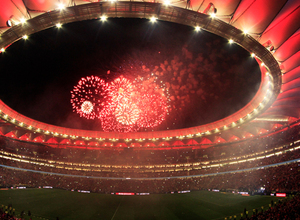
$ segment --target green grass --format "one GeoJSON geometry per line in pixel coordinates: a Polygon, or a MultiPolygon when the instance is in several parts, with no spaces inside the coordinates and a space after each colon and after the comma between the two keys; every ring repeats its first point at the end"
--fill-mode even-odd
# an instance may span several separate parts
{"type": "Polygon", "coordinates": [[[193,192],[185,194],[155,194],[147,196],[122,196],[98,194],[94,193],[86,194],[55,189],[27,189],[23,190],[12,190],[0,191],[0,204],[6,205],[12,204],[18,215],[23,209],[26,213],[30,210],[35,219],[45,218],[46,219],[56,219],[58,216],[60,220],[65,219],[78,219],[82,220],[87,219],[119,220],[134,219],[148,220],[153,219],[173,220],[180,219],[223,219],[226,217],[235,215],[239,218],[245,207],[249,210],[249,214],[252,214],[252,210],[257,207],[260,211],[260,206],[268,207],[272,199],[277,202],[277,198],[266,196],[245,196],[204,191],[193,192]]]}

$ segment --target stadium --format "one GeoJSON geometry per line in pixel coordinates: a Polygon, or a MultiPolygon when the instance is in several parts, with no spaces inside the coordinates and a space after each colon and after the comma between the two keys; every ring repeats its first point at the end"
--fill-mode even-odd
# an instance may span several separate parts
{"type": "MultiPolygon", "coordinates": [[[[0,2],[0,70],[1,74],[0,105],[0,168],[0,186],[4,189],[29,188],[53,188],[71,191],[119,195],[177,194],[210,190],[250,195],[293,195],[299,191],[299,167],[300,155],[299,118],[300,52],[299,36],[300,4],[298,0],[280,0],[275,2],[270,0],[154,1],[100,1],[68,0],[52,1],[24,0],[20,1],[4,0],[0,2]]],[[[203,219],[196,215],[191,216],[178,215],[176,219],[203,219]]],[[[112,213],[107,219],[113,219],[120,205],[112,213]]],[[[296,209],[293,198],[290,207],[296,209]]],[[[210,216],[204,219],[219,218],[210,216]]],[[[161,216],[157,219],[169,219],[161,216]]],[[[135,219],[146,219],[140,216],[135,219]]]]}

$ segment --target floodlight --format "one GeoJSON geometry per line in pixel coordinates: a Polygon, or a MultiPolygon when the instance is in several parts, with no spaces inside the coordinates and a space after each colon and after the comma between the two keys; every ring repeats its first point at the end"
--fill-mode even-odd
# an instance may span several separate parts
{"type": "Polygon", "coordinates": [[[26,23],[26,19],[25,18],[21,18],[20,21],[21,25],[22,24],[26,23]]]}
{"type": "Polygon", "coordinates": [[[166,6],[170,5],[171,1],[170,3],[170,0],[165,0],[164,3],[164,5],[168,5],[166,6]]]}
{"type": "Polygon", "coordinates": [[[64,10],[65,9],[65,5],[61,3],[59,4],[58,5],[58,9],[60,10],[64,10]]]}
{"type": "Polygon", "coordinates": [[[150,18],[150,20],[152,23],[156,22],[157,18],[153,16],[150,18]]]}
{"type": "Polygon", "coordinates": [[[101,21],[106,21],[107,20],[107,16],[103,15],[100,17],[101,21]]]}

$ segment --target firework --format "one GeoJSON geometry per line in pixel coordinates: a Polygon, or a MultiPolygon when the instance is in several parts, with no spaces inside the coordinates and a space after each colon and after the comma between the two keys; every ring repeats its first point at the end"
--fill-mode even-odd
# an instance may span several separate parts
{"type": "Polygon", "coordinates": [[[169,96],[168,90],[165,87],[165,85],[162,80],[159,80],[158,77],[152,74],[148,77],[140,77],[135,79],[135,83],[138,88],[140,95],[138,102],[138,105],[141,110],[139,120],[137,120],[137,126],[141,128],[153,128],[157,126],[163,122],[165,118],[168,113],[169,108],[168,104],[169,96]]]}
{"type": "Polygon", "coordinates": [[[111,97],[111,99],[103,109],[100,114],[101,116],[100,118],[103,130],[106,131],[129,132],[137,130],[136,124],[137,118],[138,120],[140,110],[135,103],[134,98],[137,92],[135,87],[126,77],[120,76],[113,81],[110,85],[108,89],[111,97]]]}
{"type": "Polygon", "coordinates": [[[168,111],[168,107],[166,101],[164,97],[158,94],[144,94],[141,98],[142,101],[139,102],[139,106],[141,110],[140,116],[138,120],[137,121],[137,126],[143,128],[152,128],[157,126],[162,123],[165,119],[166,115],[168,111]]]}
{"type": "Polygon", "coordinates": [[[119,101],[115,110],[115,114],[116,120],[120,123],[124,125],[134,125],[139,118],[139,117],[141,110],[134,102],[131,102],[134,100],[129,100],[128,98],[124,98],[119,101]]]}
{"type": "Polygon", "coordinates": [[[105,81],[100,78],[96,76],[90,76],[85,78],[81,78],[81,79],[71,92],[71,102],[74,112],[79,113],[80,117],[84,117],[88,119],[94,119],[100,117],[100,113],[107,102],[110,98],[108,87],[108,85],[105,81]]]}
{"type": "Polygon", "coordinates": [[[94,108],[93,103],[89,101],[84,101],[81,105],[81,110],[83,113],[88,115],[91,114],[94,108]]]}
{"type": "Polygon", "coordinates": [[[143,94],[155,94],[165,98],[164,99],[168,102],[169,100],[170,102],[170,96],[169,91],[163,81],[156,76],[155,77],[153,73],[148,77],[139,77],[135,79],[134,83],[137,88],[138,91],[143,94]]]}
{"type": "Polygon", "coordinates": [[[135,88],[131,82],[126,78],[122,76],[120,76],[112,82],[109,88],[111,96],[112,96],[112,101],[116,103],[125,98],[126,99],[131,99],[131,97],[134,93],[135,92],[135,88]]]}
{"type": "Polygon", "coordinates": [[[118,107],[114,104],[107,104],[104,109],[106,112],[106,116],[100,118],[103,131],[108,132],[112,131],[125,133],[130,132],[137,131],[138,129],[136,125],[132,120],[135,120],[136,116],[128,114],[125,115],[125,113],[119,112],[117,110],[118,107]],[[111,112],[110,113],[110,114],[107,113],[111,112]]]}
{"type": "Polygon", "coordinates": [[[152,128],[162,123],[165,119],[166,115],[168,112],[167,98],[165,95],[165,89],[162,83],[157,83],[157,77],[143,78],[139,78],[132,82],[122,76],[119,77],[109,84],[107,84],[101,79],[98,77],[92,76],[90,77],[82,78],[72,92],[72,97],[71,102],[74,110],[82,117],[90,119],[99,118],[101,122],[102,129],[107,132],[111,131],[120,132],[130,132],[137,131],[142,128],[152,128]]]}

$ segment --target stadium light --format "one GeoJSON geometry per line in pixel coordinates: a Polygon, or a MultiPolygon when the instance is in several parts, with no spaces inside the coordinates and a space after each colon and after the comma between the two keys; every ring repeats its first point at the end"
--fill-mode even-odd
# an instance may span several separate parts
{"type": "Polygon", "coordinates": [[[64,10],[65,9],[65,5],[61,3],[59,4],[58,5],[58,9],[60,10],[64,10]]]}
{"type": "Polygon", "coordinates": [[[57,23],[56,26],[57,28],[61,28],[62,26],[62,24],[61,23],[57,23]]]}
{"type": "Polygon", "coordinates": [[[29,39],[28,38],[28,35],[24,35],[22,38],[25,40],[29,39]]]}
{"type": "Polygon", "coordinates": [[[1,50],[1,52],[5,52],[5,48],[1,48],[0,52],[1,50]]]}
{"type": "Polygon", "coordinates": [[[165,0],[164,2],[164,6],[165,5],[167,6],[171,4],[170,0],[165,0]]]}
{"type": "Polygon", "coordinates": [[[245,35],[249,33],[248,30],[244,29],[246,30],[243,30],[243,32],[245,35]]]}
{"type": "Polygon", "coordinates": [[[157,18],[153,16],[150,18],[150,20],[152,23],[156,22],[157,18]]]}
{"type": "Polygon", "coordinates": [[[255,54],[253,53],[251,53],[251,57],[255,57],[255,54]]]}
{"type": "Polygon", "coordinates": [[[106,21],[107,20],[107,16],[103,15],[100,17],[101,22],[102,21],[106,21]]]}
{"type": "Polygon", "coordinates": [[[230,44],[234,43],[234,42],[231,38],[229,41],[230,44]]]}
{"type": "Polygon", "coordinates": [[[214,12],[210,14],[211,18],[215,18],[216,16],[216,12],[215,14],[214,12]]]}
{"type": "Polygon", "coordinates": [[[196,26],[195,28],[195,32],[196,30],[197,32],[201,30],[202,29],[198,26],[196,26]]]}
{"type": "Polygon", "coordinates": [[[26,23],[26,19],[25,18],[21,18],[20,21],[21,24],[25,24],[26,23]]]}

